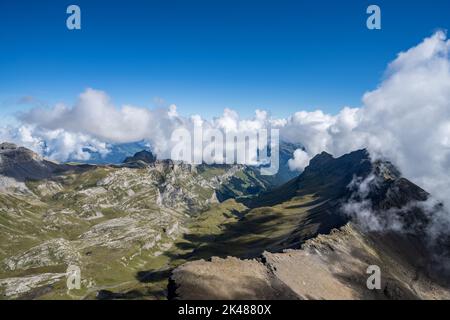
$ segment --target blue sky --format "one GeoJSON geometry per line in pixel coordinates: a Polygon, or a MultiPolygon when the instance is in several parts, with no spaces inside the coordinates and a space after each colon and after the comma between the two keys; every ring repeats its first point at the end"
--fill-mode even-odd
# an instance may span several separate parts
{"type": "Polygon", "coordinates": [[[450,2],[442,0],[414,1],[321,1],[243,1],[229,0],[199,1],[177,0],[146,1],[142,0],[113,1],[99,0],[41,1],[1,0],[0,8],[0,115],[4,117],[32,105],[15,103],[23,97],[33,97],[43,105],[61,102],[72,105],[80,93],[89,87],[106,91],[117,105],[126,104],[155,107],[155,98],[162,98],[168,103],[176,103],[181,114],[200,114],[206,118],[221,114],[225,107],[236,109],[242,116],[251,116],[256,108],[268,110],[274,116],[283,117],[299,110],[321,109],[334,114],[345,105],[360,106],[362,93],[375,88],[382,78],[387,63],[395,58],[397,53],[415,45],[439,28],[448,30],[450,22],[450,2]],[[69,31],[66,27],[66,7],[71,4],[80,5],[82,13],[82,31],[69,31]],[[369,4],[378,4],[382,11],[382,31],[370,31],[365,26],[367,16],[365,12],[369,4]]]}

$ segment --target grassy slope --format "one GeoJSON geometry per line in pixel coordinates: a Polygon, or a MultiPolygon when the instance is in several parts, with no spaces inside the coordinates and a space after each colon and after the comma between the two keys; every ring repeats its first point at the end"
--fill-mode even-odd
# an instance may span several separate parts
{"type": "MultiPolygon", "coordinates": [[[[169,181],[172,186],[191,192],[195,197],[193,205],[209,200],[213,193],[211,187],[195,182],[197,178],[206,181],[225,174],[228,169],[223,167],[202,168],[197,175],[175,173],[170,169],[153,170],[149,175],[147,169],[131,169],[106,187],[108,193],[98,195],[84,192],[98,189],[98,182],[121,170],[110,167],[93,167],[84,172],[63,175],[51,181],[27,181],[27,187],[35,194],[20,196],[0,193],[0,264],[8,257],[23,253],[52,239],[66,239],[79,251],[83,283],[83,289],[67,292],[64,278],[49,289],[43,287],[24,296],[42,299],[69,299],[94,298],[99,290],[109,290],[115,292],[130,292],[136,298],[163,298],[167,280],[166,271],[184,262],[194,249],[202,244],[182,237],[175,238],[164,233],[169,226],[165,227],[164,219],[176,220],[191,234],[201,234],[211,236],[221,234],[227,223],[237,222],[240,213],[247,208],[233,200],[213,205],[204,213],[201,205],[197,210],[189,210],[185,207],[164,209],[157,202],[158,187],[169,181]],[[132,218],[142,222],[142,227],[161,235],[160,244],[153,249],[143,250],[143,243],[138,240],[123,248],[113,248],[95,245],[85,247],[80,237],[100,224],[124,218],[132,218]],[[94,211],[100,216],[91,219],[94,211]],[[125,179],[126,185],[119,186],[125,179]]],[[[66,263],[55,258],[51,265],[10,270],[0,266],[0,279],[29,276],[45,273],[64,273],[67,267],[66,263]]],[[[242,194],[242,187],[249,185],[249,180],[254,179],[253,172],[238,173],[233,179],[239,183],[229,188],[231,195],[242,194]]]]}

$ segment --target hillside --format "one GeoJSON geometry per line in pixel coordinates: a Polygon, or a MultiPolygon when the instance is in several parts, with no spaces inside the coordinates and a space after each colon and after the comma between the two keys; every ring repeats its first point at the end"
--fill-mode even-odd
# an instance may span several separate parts
{"type": "Polygon", "coordinates": [[[352,223],[350,223],[339,229],[335,229],[329,235],[321,235],[305,242],[300,250],[286,250],[280,253],[264,252],[259,259],[243,260],[233,257],[221,258],[213,257],[210,261],[200,260],[187,263],[176,269],[171,276],[171,297],[180,299],[333,299],[450,299],[449,284],[444,277],[432,278],[428,272],[430,258],[419,240],[392,233],[372,233],[368,234],[352,223]],[[369,275],[365,272],[370,265],[378,265],[381,270],[381,290],[369,290],[365,284],[369,275]]]}
{"type": "MultiPolygon", "coordinates": [[[[246,193],[250,185],[258,185],[261,190],[268,188],[255,172],[243,166],[192,166],[167,160],[156,160],[149,151],[140,152],[126,160],[123,165],[95,165],[59,164],[45,160],[29,150],[10,144],[1,144],[0,167],[2,186],[0,193],[0,290],[4,298],[32,297],[39,298],[94,298],[101,289],[141,288],[146,292],[153,289],[142,283],[139,275],[141,271],[163,268],[168,264],[165,254],[173,248],[174,243],[201,212],[224,206],[223,213],[228,211],[227,205],[218,204],[217,196],[227,190],[227,196],[235,198],[246,193]],[[68,265],[76,265],[81,268],[84,288],[69,294],[65,288],[65,273],[68,265]]],[[[157,293],[147,295],[151,298],[160,297],[165,285],[158,284],[157,293]]],[[[238,208],[243,207],[236,203],[230,206],[238,208]]]]}
{"type": "Polygon", "coordinates": [[[2,144],[0,150],[0,292],[3,299],[210,299],[333,299],[342,298],[349,299],[448,298],[448,283],[433,267],[434,253],[447,254],[448,245],[445,239],[431,250],[425,240],[430,217],[419,204],[429,199],[428,193],[404,178],[393,165],[385,161],[372,161],[364,149],[336,158],[326,153],[315,156],[302,174],[279,186],[271,179],[260,175],[258,168],[235,165],[189,165],[169,160],[159,160],[149,151],[140,151],[120,164],[106,165],[60,164],[46,160],[29,150],[9,144],[2,144]],[[383,272],[382,291],[366,291],[365,286],[367,265],[379,265],[383,272]],[[68,291],[66,287],[66,269],[70,264],[81,268],[82,289],[68,291]],[[370,212],[378,230],[371,229],[361,212],[370,212]],[[402,229],[390,228],[391,224],[402,229]]]}
{"type": "Polygon", "coordinates": [[[449,277],[437,264],[433,250],[428,244],[425,229],[430,217],[421,208],[420,203],[427,200],[429,194],[406,179],[388,162],[372,162],[367,152],[360,150],[336,159],[325,153],[316,156],[300,176],[270,193],[263,194],[247,204],[253,208],[240,222],[228,227],[227,235],[221,234],[207,249],[199,252],[218,253],[209,256],[196,253],[203,259],[189,262],[175,269],[171,276],[170,297],[180,299],[444,299],[450,297],[449,277]],[[368,290],[366,286],[367,275],[366,270],[371,265],[378,265],[382,272],[382,290],[368,290]],[[386,222],[383,230],[373,230],[360,215],[363,209],[373,215],[377,222],[386,222]],[[356,211],[345,210],[349,204],[360,205],[356,211]],[[360,192],[363,184],[365,192],[360,192]]]}

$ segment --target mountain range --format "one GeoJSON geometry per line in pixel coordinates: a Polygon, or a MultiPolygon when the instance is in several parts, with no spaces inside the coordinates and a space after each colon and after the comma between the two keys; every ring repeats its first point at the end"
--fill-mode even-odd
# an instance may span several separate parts
{"type": "Polygon", "coordinates": [[[58,163],[47,160],[28,149],[4,142],[0,147],[0,294],[3,299],[397,299],[441,299],[450,297],[448,277],[436,268],[436,253],[445,256],[448,242],[444,241],[433,247],[427,243],[427,227],[432,221],[432,215],[422,208],[431,195],[402,176],[392,164],[386,161],[372,161],[367,151],[361,150],[336,158],[326,153],[316,155],[302,174],[289,171],[287,161],[298,146],[285,144],[280,149],[281,172],[274,177],[260,176],[258,168],[241,165],[192,165],[158,158],[148,149],[137,150],[134,155],[121,154],[122,160],[109,163],[58,163]],[[69,291],[66,286],[66,270],[70,264],[81,269],[81,289],[69,291]],[[381,290],[368,290],[366,268],[375,264],[382,270],[381,290]]]}

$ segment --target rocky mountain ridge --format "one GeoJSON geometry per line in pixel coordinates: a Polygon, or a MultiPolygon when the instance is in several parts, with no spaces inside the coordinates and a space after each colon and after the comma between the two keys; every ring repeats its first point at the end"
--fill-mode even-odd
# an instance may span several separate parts
{"type": "Polygon", "coordinates": [[[280,186],[260,175],[258,168],[236,165],[191,165],[169,160],[159,160],[149,151],[140,152],[123,163],[111,165],[59,164],[45,160],[27,149],[3,143],[0,148],[0,181],[7,181],[0,192],[0,297],[6,299],[20,298],[37,299],[140,299],[192,298],[338,299],[448,298],[448,284],[433,273],[426,244],[422,237],[431,218],[423,212],[421,205],[430,195],[406,179],[388,161],[373,161],[364,149],[336,158],[324,152],[314,158],[302,174],[280,186]],[[368,292],[364,282],[367,277],[365,271],[370,264],[378,264],[383,271],[382,290],[368,292]],[[68,265],[78,265],[82,272],[82,289],[68,292],[65,282],[68,265]],[[366,216],[360,212],[372,214],[369,221],[386,222],[374,228],[364,226],[366,216]],[[402,229],[385,228],[393,223],[402,229]]]}
{"type": "Polygon", "coordinates": [[[339,229],[335,229],[329,235],[321,235],[305,242],[300,250],[289,249],[279,253],[264,252],[259,259],[242,260],[232,257],[222,258],[212,257],[210,261],[198,260],[184,264],[173,271],[169,288],[171,297],[177,299],[267,299],[271,300],[302,299],[326,300],[373,299],[450,299],[450,284],[430,278],[426,270],[426,251],[416,240],[393,233],[366,233],[354,224],[350,223],[339,229]],[[381,271],[381,290],[370,290],[367,286],[368,266],[377,265],[381,271]]]}
{"type": "MultiPolygon", "coordinates": [[[[285,185],[269,193],[252,200],[250,215],[269,206],[274,209],[281,208],[284,212],[295,207],[301,209],[296,214],[304,216],[297,221],[298,227],[286,233],[281,243],[266,246],[268,250],[250,260],[243,255],[240,259],[226,254],[185,263],[172,272],[169,288],[171,297],[178,299],[448,299],[450,295],[450,283],[446,274],[437,273],[432,249],[427,243],[424,226],[430,221],[429,213],[424,212],[420,204],[428,199],[428,193],[401,176],[400,172],[389,162],[378,161],[372,162],[366,150],[360,150],[336,159],[326,153],[316,156],[302,174],[285,185]],[[382,271],[381,290],[369,290],[366,284],[368,266],[377,265],[382,271]],[[374,218],[385,223],[382,229],[370,225],[374,218]],[[396,222],[395,228],[386,224],[396,222]],[[363,219],[372,214],[372,219],[363,219]],[[349,210],[350,203],[355,211],[349,210]]],[[[277,216],[274,223],[282,223],[282,218],[277,216]]]]}

